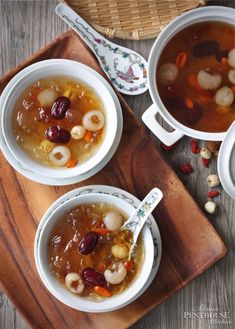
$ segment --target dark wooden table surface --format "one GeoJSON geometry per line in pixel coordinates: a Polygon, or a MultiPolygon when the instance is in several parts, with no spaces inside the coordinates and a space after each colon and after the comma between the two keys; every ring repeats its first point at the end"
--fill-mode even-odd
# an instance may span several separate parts
{"type": "MultiPolygon", "coordinates": [[[[175,295],[169,300],[157,308],[133,326],[133,329],[234,329],[235,326],[235,202],[223,191],[217,201],[219,210],[215,216],[209,218],[228,246],[230,251],[227,256],[212,268],[175,295]],[[186,312],[199,312],[209,310],[210,314],[226,313],[228,320],[215,325],[210,319],[199,318],[193,319],[186,312]]],[[[31,54],[68,29],[66,25],[55,15],[54,10],[57,0],[51,0],[19,1],[0,0],[0,75],[2,75],[31,54]]],[[[163,154],[183,181],[185,185],[201,207],[205,204],[207,191],[206,178],[210,173],[216,173],[216,160],[213,161],[209,169],[204,169],[196,158],[192,158],[189,146],[189,139],[185,137],[179,144],[176,150],[171,153],[163,154]],[[178,168],[180,163],[189,159],[196,171],[189,177],[183,177],[179,172],[178,168]]],[[[15,308],[5,295],[0,290],[0,329],[25,329],[26,326],[15,308]]],[[[152,103],[148,92],[142,95],[134,97],[125,97],[137,116],[141,116],[142,112],[152,103]]],[[[120,44],[132,48],[147,58],[154,40],[134,41],[114,40],[120,44]]],[[[235,0],[209,1],[209,4],[230,6],[235,8],[235,0]]],[[[158,140],[155,147],[159,147],[158,140]]]]}

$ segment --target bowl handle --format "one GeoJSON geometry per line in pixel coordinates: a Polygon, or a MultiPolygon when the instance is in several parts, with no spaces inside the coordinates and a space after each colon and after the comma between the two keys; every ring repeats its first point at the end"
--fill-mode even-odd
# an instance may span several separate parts
{"type": "Polygon", "coordinates": [[[177,142],[180,138],[181,139],[184,135],[181,131],[176,129],[172,132],[169,132],[162,127],[155,118],[157,113],[159,113],[159,110],[155,104],[153,104],[143,113],[142,118],[143,121],[146,125],[152,132],[155,136],[159,138],[165,145],[170,146],[177,142]]]}

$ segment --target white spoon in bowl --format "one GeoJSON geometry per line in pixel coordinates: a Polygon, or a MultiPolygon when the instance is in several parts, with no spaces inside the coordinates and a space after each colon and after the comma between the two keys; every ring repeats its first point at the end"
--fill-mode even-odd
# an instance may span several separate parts
{"type": "Polygon", "coordinates": [[[157,188],[153,188],[147,195],[143,200],[135,211],[131,216],[123,225],[123,226],[119,229],[123,231],[125,230],[129,230],[133,233],[133,237],[132,244],[129,250],[129,260],[131,257],[131,255],[134,250],[137,240],[142,228],[149,216],[161,200],[163,196],[163,193],[157,188]]]}
{"type": "Polygon", "coordinates": [[[111,42],[105,38],[94,29],[74,11],[68,6],[60,2],[55,8],[56,14],[62,18],[83,40],[90,48],[98,60],[101,67],[119,92],[130,95],[136,95],[144,93],[147,89],[147,63],[145,59],[137,53],[127,48],[118,45],[111,42]]]}

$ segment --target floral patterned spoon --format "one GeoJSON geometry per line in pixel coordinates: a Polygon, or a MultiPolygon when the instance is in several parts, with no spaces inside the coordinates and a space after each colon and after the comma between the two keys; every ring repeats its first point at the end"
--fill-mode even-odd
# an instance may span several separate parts
{"type": "Polygon", "coordinates": [[[134,250],[137,240],[142,228],[149,216],[161,200],[163,196],[162,191],[157,188],[153,188],[147,195],[143,200],[135,211],[131,216],[124,224],[121,228],[122,231],[126,230],[130,230],[133,234],[133,237],[132,244],[129,250],[129,260],[131,257],[131,255],[134,250]]]}
{"type": "Polygon", "coordinates": [[[147,90],[147,63],[145,59],[137,53],[127,48],[122,47],[107,40],[82,19],[79,15],[68,6],[62,3],[57,5],[55,10],[58,15],[78,34],[94,53],[104,71],[119,92],[130,95],[135,95],[143,93],[147,90]]]}

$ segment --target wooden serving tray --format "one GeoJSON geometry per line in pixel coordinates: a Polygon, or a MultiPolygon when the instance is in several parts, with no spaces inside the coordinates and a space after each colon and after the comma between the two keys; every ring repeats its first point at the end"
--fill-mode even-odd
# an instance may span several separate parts
{"type": "MultiPolygon", "coordinates": [[[[54,187],[46,186],[30,181],[14,171],[6,161],[4,157],[0,154],[0,193],[1,197],[0,210],[0,278],[3,288],[26,320],[30,327],[43,329],[52,328],[71,328],[92,329],[127,328],[156,306],[164,301],[189,282],[207,269],[226,254],[226,247],[214,229],[184,187],[174,172],[164,161],[156,149],[154,143],[123,99],[118,95],[122,105],[124,120],[124,131],[118,150],[107,166],[99,173],[81,184],[72,185],[65,187],[54,187]],[[162,239],[163,252],[159,272],[148,290],[136,301],[120,310],[108,313],[96,314],[85,313],[73,310],[62,304],[49,294],[41,282],[36,271],[33,254],[33,248],[35,232],[40,219],[47,208],[61,195],[78,186],[90,184],[103,184],[117,186],[132,193],[141,199],[152,187],[156,186],[163,190],[164,198],[157,210],[156,216],[162,239]]],[[[0,92],[14,75],[24,67],[34,62],[49,58],[66,58],[76,60],[88,65],[102,74],[101,70],[93,56],[76,34],[70,31],[61,36],[45,48],[17,67],[0,80],[0,92]]]]}

